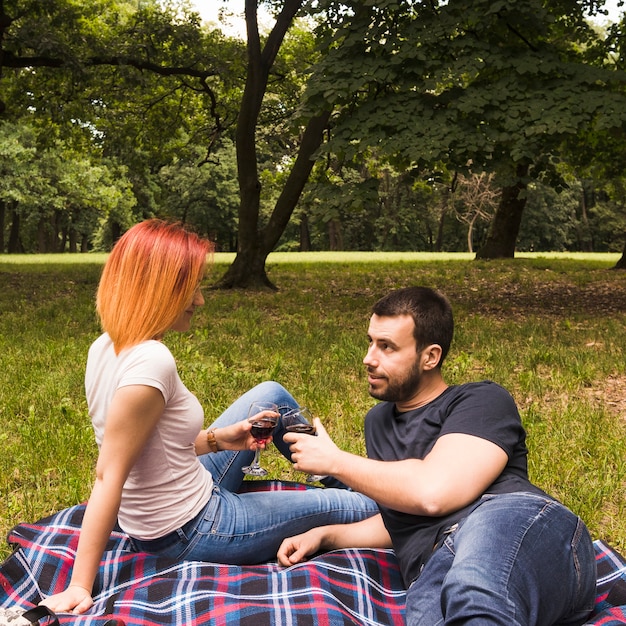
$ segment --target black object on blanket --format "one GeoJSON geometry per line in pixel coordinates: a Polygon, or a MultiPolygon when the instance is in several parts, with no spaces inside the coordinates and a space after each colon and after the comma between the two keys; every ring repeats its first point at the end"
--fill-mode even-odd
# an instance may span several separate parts
{"type": "MultiPolygon", "coordinates": [[[[296,626],[341,625],[351,624],[391,626],[404,624],[405,593],[395,556],[391,550],[341,550],[321,555],[308,562],[284,569],[275,563],[244,567],[200,562],[177,562],[131,551],[127,537],[122,532],[114,532],[107,546],[94,590],[95,604],[86,615],[58,614],[59,624],[111,626],[195,625],[214,624],[239,626],[273,624],[288,624],[296,626]]],[[[0,607],[31,609],[44,597],[65,588],[69,577],[85,506],[78,505],[33,524],[19,524],[8,536],[16,551],[0,566],[0,607]]],[[[595,611],[588,624],[607,626],[626,624],[626,563],[620,555],[600,541],[595,541],[598,571],[598,591],[595,611]]],[[[306,486],[295,483],[246,481],[246,490],[300,489],[306,486]]]]}
{"type": "MultiPolygon", "coordinates": [[[[42,626],[59,626],[59,622],[58,618],[53,611],[44,606],[39,605],[22,613],[12,610],[5,611],[4,615],[0,614],[0,626],[20,626],[27,624],[42,626]]],[[[124,621],[113,618],[103,624],[103,626],[125,626],[124,621]]]]}

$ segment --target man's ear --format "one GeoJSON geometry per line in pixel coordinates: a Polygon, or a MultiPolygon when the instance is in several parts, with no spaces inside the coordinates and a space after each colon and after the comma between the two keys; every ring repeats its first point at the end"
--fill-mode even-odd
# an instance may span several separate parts
{"type": "Polygon", "coordinates": [[[434,369],[440,364],[442,353],[442,347],[438,344],[430,344],[423,349],[422,354],[422,363],[424,370],[430,370],[434,369]]]}

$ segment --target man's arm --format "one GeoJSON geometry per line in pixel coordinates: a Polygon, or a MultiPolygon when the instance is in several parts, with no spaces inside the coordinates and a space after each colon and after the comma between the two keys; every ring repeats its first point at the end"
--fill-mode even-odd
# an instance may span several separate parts
{"type": "Polygon", "coordinates": [[[416,515],[442,516],[457,510],[472,502],[487,490],[505,468],[508,458],[506,452],[496,444],[476,436],[461,434],[449,434],[442,436],[424,459],[411,459],[389,462],[372,460],[342,451],[332,441],[318,419],[316,419],[317,437],[288,433],[284,440],[291,444],[292,457],[295,469],[306,472],[332,475],[356,491],[363,493],[382,505],[400,511],[416,515]]]}
{"type": "Polygon", "coordinates": [[[279,563],[284,566],[290,566],[306,560],[309,556],[321,551],[326,551],[343,548],[392,548],[390,537],[383,522],[380,514],[379,514],[359,522],[324,526],[314,528],[300,535],[288,538],[283,541],[277,554],[279,563]]]}

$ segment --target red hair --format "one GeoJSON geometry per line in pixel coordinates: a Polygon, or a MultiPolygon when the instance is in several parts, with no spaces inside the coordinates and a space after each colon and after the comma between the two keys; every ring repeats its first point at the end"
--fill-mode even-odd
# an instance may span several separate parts
{"type": "Polygon", "coordinates": [[[110,336],[117,352],[147,340],[161,338],[190,303],[201,282],[208,261],[207,256],[213,252],[213,243],[185,229],[182,225],[155,219],[150,219],[133,226],[116,243],[104,267],[97,293],[96,306],[103,328],[110,336]]]}

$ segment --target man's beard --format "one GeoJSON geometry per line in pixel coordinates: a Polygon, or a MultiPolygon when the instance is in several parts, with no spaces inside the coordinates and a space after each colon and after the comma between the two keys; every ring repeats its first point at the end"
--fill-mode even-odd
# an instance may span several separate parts
{"type": "Polygon", "coordinates": [[[407,400],[414,396],[420,385],[421,376],[418,359],[415,360],[411,368],[403,378],[395,380],[386,379],[387,386],[378,390],[372,390],[371,387],[369,392],[371,396],[381,401],[400,402],[407,400]]]}

